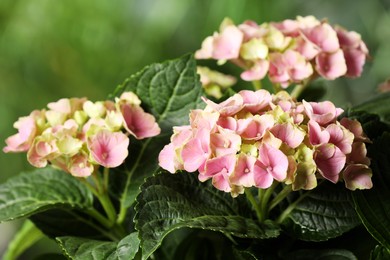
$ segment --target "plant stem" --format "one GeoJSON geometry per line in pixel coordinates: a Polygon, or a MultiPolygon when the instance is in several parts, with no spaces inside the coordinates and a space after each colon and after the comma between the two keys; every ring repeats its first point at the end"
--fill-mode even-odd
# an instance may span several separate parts
{"type": "Polygon", "coordinates": [[[116,211],[109,196],[107,192],[106,192],[102,194],[99,194],[98,198],[103,208],[112,224],[111,223],[111,227],[116,221],[116,211]]]}
{"type": "Polygon", "coordinates": [[[88,215],[89,215],[99,222],[100,223],[107,229],[111,227],[112,225],[110,221],[110,220],[105,217],[99,212],[96,209],[92,208],[87,211],[88,215]]]}
{"type": "Polygon", "coordinates": [[[262,89],[262,84],[260,80],[254,80],[253,82],[252,80],[253,87],[254,85],[254,90],[258,90],[262,89]]]}
{"type": "Polygon", "coordinates": [[[106,193],[109,189],[109,168],[104,168],[103,175],[104,180],[103,185],[104,190],[106,193]]]}
{"type": "Polygon", "coordinates": [[[307,84],[297,84],[294,88],[291,93],[291,97],[297,99],[298,99],[301,94],[305,88],[306,88],[307,84]]]}
{"type": "Polygon", "coordinates": [[[275,94],[279,92],[281,89],[280,85],[278,84],[273,84],[272,86],[275,94]]]}
{"type": "Polygon", "coordinates": [[[269,210],[271,210],[276,206],[290,194],[292,190],[292,185],[288,185],[283,188],[283,189],[270,203],[269,210]]]}
{"type": "MultiPolygon", "coordinates": [[[[262,197],[260,201],[261,201],[261,208],[263,213],[267,215],[270,210],[269,204],[269,200],[273,193],[275,188],[276,188],[279,183],[280,182],[274,181],[270,187],[265,190],[265,192],[262,197]]],[[[265,217],[267,217],[266,215],[265,217]]]]}
{"type": "Polygon", "coordinates": [[[280,224],[281,223],[286,219],[291,212],[293,210],[294,210],[298,203],[311,193],[311,191],[308,191],[302,195],[295,201],[291,204],[281,213],[276,222],[280,224]]]}
{"type": "Polygon", "coordinates": [[[261,223],[264,219],[263,218],[263,215],[260,207],[250,190],[251,189],[247,189],[249,188],[245,189],[245,194],[247,198],[250,202],[255,210],[258,219],[261,223]]]}

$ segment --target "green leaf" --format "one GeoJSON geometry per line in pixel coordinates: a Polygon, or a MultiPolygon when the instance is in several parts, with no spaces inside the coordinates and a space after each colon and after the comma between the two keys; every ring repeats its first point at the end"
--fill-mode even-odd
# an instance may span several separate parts
{"type": "Polygon", "coordinates": [[[136,213],[136,228],[139,232],[141,243],[143,259],[148,258],[160,245],[164,237],[174,230],[184,227],[204,229],[220,232],[228,236],[233,236],[245,238],[255,238],[264,239],[279,236],[279,227],[271,223],[259,224],[258,221],[253,219],[253,212],[250,210],[247,202],[243,196],[233,199],[230,194],[220,191],[213,187],[208,183],[201,183],[194,174],[182,172],[174,175],[164,172],[148,179],[141,187],[141,192],[137,198],[136,213]]]}
{"type": "Polygon", "coordinates": [[[39,240],[44,237],[43,233],[38,229],[35,226],[31,221],[27,220],[23,223],[23,225],[15,236],[9,244],[7,249],[3,256],[3,260],[9,260],[16,259],[20,255],[27,249],[34,244],[39,240]]]}
{"type": "Polygon", "coordinates": [[[383,260],[390,259],[390,251],[384,247],[379,245],[374,248],[375,249],[371,252],[370,259],[371,260],[383,260]]]}
{"type": "Polygon", "coordinates": [[[371,159],[371,167],[373,171],[373,188],[369,190],[357,191],[353,193],[353,197],[356,210],[364,225],[374,238],[383,246],[390,250],[390,133],[385,132],[382,136],[376,139],[373,144],[368,147],[368,155],[371,159]]]}
{"type": "Polygon", "coordinates": [[[375,114],[379,115],[382,121],[387,123],[390,124],[390,105],[389,107],[390,101],[390,93],[384,93],[360,105],[354,107],[354,110],[359,111],[364,111],[375,114]]]}
{"type": "Polygon", "coordinates": [[[339,249],[326,249],[318,250],[308,249],[306,250],[299,250],[288,254],[283,257],[283,259],[290,260],[357,260],[357,257],[351,252],[347,250],[339,249]]]}
{"type": "Polygon", "coordinates": [[[322,241],[339,236],[360,224],[360,221],[353,207],[352,203],[351,192],[347,190],[343,185],[337,185],[325,182],[312,190],[306,192],[303,199],[297,203],[296,207],[291,212],[283,222],[283,225],[288,233],[299,239],[310,241],[322,241]]]}
{"type": "Polygon", "coordinates": [[[5,183],[0,185],[0,222],[7,221],[31,215],[51,208],[70,207],[82,209],[87,209],[92,207],[93,197],[91,192],[78,180],[74,177],[64,172],[48,167],[49,168],[39,169],[32,172],[26,172],[10,179],[5,183]]]}
{"type": "Polygon", "coordinates": [[[93,240],[84,238],[74,237],[60,237],[56,238],[57,243],[58,243],[66,256],[72,259],[89,260],[98,260],[102,259],[113,260],[129,260],[134,258],[137,253],[139,248],[139,244],[138,233],[134,232],[124,238],[119,242],[113,242],[93,240]]]}
{"type": "Polygon", "coordinates": [[[63,208],[59,209],[50,209],[46,211],[39,213],[29,217],[39,229],[46,235],[52,238],[63,236],[80,236],[93,239],[106,239],[111,238],[109,230],[105,229],[90,216],[82,212],[73,209],[67,208],[63,208]]]}
{"type": "Polygon", "coordinates": [[[136,196],[139,192],[139,184],[143,182],[144,178],[151,176],[156,170],[158,166],[157,160],[159,152],[169,141],[173,126],[189,124],[188,114],[190,110],[202,107],[203,103],[200,98],[203,94],[203,90],[196,71],[196,63],[191,54],[181,58],[161,63],[153,64],[145,68],[140,72],[130,77],[120,86],[116,90],[112,96],[117,96],[126,91],[131,91],[137,94],[141,100],[143,108],[154,115],[162,131],[159,136],[145,140],[139,141],[131,141],[129,156],[130,157],[126,164],[126,169],[118,174],[113,174],[115,184],[119,184],[121,208],[127,208],[133,204],[136,196]],[[135,182],[138,185],[131,185],[135,182]]]}

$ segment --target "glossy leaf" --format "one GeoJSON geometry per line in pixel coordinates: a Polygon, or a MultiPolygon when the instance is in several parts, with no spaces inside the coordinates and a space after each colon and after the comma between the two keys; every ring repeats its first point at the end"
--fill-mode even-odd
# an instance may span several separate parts
{"type": "Polygon", "coordinates": [[[110,238],[109,230],[104,229],[100,224],[96,222],[93,218],[86,214],[71,208],[59,208],[57,209],[52,209],[42,212],[30,216],[30,218],[39,229],[46,235],[52,238],[63,236],[81,236],[86,238],[95,239],[105,239],[110,238]]]}
{"type": "Polygon", "coordinates": [[[139,245],[139,240],[136,232],[134,232],[124,238],[119,242],[102,241],[76,237],[62,237],[56,238],[56,240],[60,246],[64,254],[68,257],[72,259],[89,260],[98,260],[102,259],[113,260],[130,260],[134,258],[138,251],[139,245]]]}
{"type": "Polygon", "coordinates": [[[390,105],[389,107],[390,101],[390,93],[384,93],[360,105],[354,107],[354,110],[359,111],[363,111],[379,115],[382,121],[388,123],[390,123],[390,105]]]}
{"type": "Polygon", "coordinates": [[[366,228],[379,243],[390,250],[390,133],[385,132],[381,137],[377,138],[374,142],[368,149],[368,154],[371,159],[371,167],[373,171],[373,188],[369,190],[359,191],[353,193],[353,197],[358,214],[366,228]]]}
{"type": "Polygon", "coordinates": [[[390,250],[389,250],[382,246],[379,245],[374,248],[375,249],[371,252],[370,259],[371,260],[381,260],[390,259],[390,250]]]}
{"type": "Polygon", "coordinates": [[[310,241],[321,241],[336,237],[350,230],[360,224],[360,221],[353,207],[352,200],[350,193],[342,184],[338,185],[324,182],[313,190],[307,192],[305,196],[283,222],[285,229],[293,236],[300,239],[310,241]]]}
{"type": "Polygon", "coordinates": [[[132,140],[130,147],[130,157],[125,166],[125,169],[119,174],[114,174],[114,181],[122,192],[119,196],[120,198],[121,207],[127,208],[133,204],[135,198],[139,191],[138,187],[143,181],[143,179],[152,175],[158,167],[157,160],[159,152],[169,141],[173,126],[188,124],[189,120],[188,117],[190,109],[195,109],[204,105],[200,98],[203,92],[196,70],[196,65],[195,61],[191,55],[186,55],[181,58],[162,63],[153,64],[145,68],[140,72],[129,78],[120,86],[116,90],[112,96],[118,96],[125,91],[131,91],[137,94],[142,102],[142,106],[145,110],[154,115],[162,131],[159,136],[145,140],[140,141],[132,140]]]}
{"type": "Polygon", "coordinates": [[[165,236],[174,230],[184,227],[205,229],[220,232],[229,236],[233,236],[245,238],[256,238],[263,239],[279,236],[279,228],[275,225],[271,223],[259,224],[258,221],[252,218],[252,213],[248,206],[247,202],[243,196],[233,199],[230,194],[219,191],[207,183],[202,183],[198,181],[195,174],[182,172],[174,175],[164,172],[148,179],[141,188],[141,192],[137,199],[136,212],[136,229],[139,231],[141,243],[143,259],[147,258],[158,248],[165,236]]]}
{"type": "Polygon", "coordinates": [[[282,259],[295,260],[357,260],[357,257],[351,252],[347,250],[339,249],[322,249],[320,250],[309,249],[305,250],[299,250],[288,254],[282,259]]]}
{"type": "Polygon", "coordinates": [[[52,208],[59,208],[64,207],[71,208],[87,209],[92,207],[93,197],[91,192],[78,180],[74,177],[64,172],[48,167],[49,168],[39,169],[32,172],[26,172],[10,179],[6,182],[0,185],[0,222],[6,221],[28,216],[52,208]]]}

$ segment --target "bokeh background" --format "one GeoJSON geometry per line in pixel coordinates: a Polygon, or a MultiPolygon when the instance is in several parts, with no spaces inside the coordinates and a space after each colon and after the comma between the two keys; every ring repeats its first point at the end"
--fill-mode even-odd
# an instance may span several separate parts
{"type": "MultiPolygon", "coordinates": [[[[348,29],[359,32],[369,47],[371,57],[361,78],[355,79],[339,79],[326,85],[327,93],[324,98],[331,99],[339,106],[344,107],[360,103],[377,94],[376,86],[390,76],[390,0],[208,0],[118,0],[114,1],[98,0],[68,1],[60,0],[0,0],[0,138],[3,145],[5,138],[15,132],[12,126],[18,117],[29,114],[31,110],[44,108],[47,103],[65,97],[87,97],[92,100],[101,100],[106,98],[109,93],[128,76],[138,71],[148,64],[174,58],[198,49],[203,39],[217,29],[223,18],[227,16],[240,23],[247,19],[252,19],[260,23],[267,21],[278,21],[288,18],[293,19],[298,15],[313,15],[320,19],[327,18],[331,24],[340,24],[348,29]]],[[[22,171],[32,169],[26,162],[26,154],[8,154],[0,153],[0,162],[1,168],[0,183],[22,171]]],[[[0,224],[0,255],[20,224],[20,220],[11,224],[0,224]]],[[[55,243],[45,240],[26,253],[23,259],[32,259],[36,252],[56,251],[55,243]]]]}

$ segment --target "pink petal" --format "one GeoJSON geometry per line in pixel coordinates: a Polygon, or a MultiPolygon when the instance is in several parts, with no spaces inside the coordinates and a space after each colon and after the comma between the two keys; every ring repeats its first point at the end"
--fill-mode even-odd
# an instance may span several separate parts
{"type": "Polygon", "coordinates": [[[343,51],[346,63],[347,69],[346,75],[350,77],[360,77],[363,70],[363,66],[365,63],[367,54],[362,51],[358,49],[343,49],[343,51]]]}
{"type": "Polygon", "coordinates": [[[212,56],[214,59],[223,60],[234,59],[239,57],[239,53],[240,49],[243,39],[243,34],[234,24],[229,26],[225,27],[223,31],[218,35],[214,36],[212,56]]]}
{"type": "Polygon", "coordinates": [[[88,143],[88,147],[91,153],[93,159],[99,164],[107,168],[114,168],[118,166],[123,163],[128,154],[129,138],[124,134],[120,132],[111,132],[107,130],[101,130],[95,135],[89,138],[88,143]]]}
{"type": "Polygon", "coordinates": [[[71,104],[69,99],[65,98],[64,98],[62,99],[61,99],[56,102],[49,103],[47,106],[48,106],[48,108],[54,111],[59,112],[65,114],[70,114],[71,112],[71,104]]]}
{"type": "Polygon", "coordinates": [[[312,145],[317,145],[321,144],[328,143],[330,136],[329,132],[325,131],[327,130],[322,130],[320,125],[316,122],[313,120],[309,120],[308,125],[309,140],[312,145]]]}
{"type": "Polygon", "coordinates": [[[193,172],[199,169],[205,162],[209,157],[211,152],[210,149],[210,132],[206,129],[199,129],[195,136],[186,144],[184,146],[182,150],[181,155],[183,161],[184,169],[189,172],[193,172]]]}
{"type": "Polygon", "coordinates": [[[308,60],[312,60],[315,56],[317,56],[320,51],[318,47],[316,45],[302,37],[298,37],[296,40],[296,45],[295,50],[298,52],[308,60]]]}
{"type": "Polygon", "coordinates": [[[176,154],[174,145],[171,143],[169,144],[164,146],[164,148],[160,151],[158,159],[159,163],[159,166],[168,171],[171,173],[175,173],[177,169],[176,158],[176,154]]]}
{"type": "Polygon", "coordinates": [[[243,104],[243,99],[240,94],[235,94],[224,101],[218,104],[202,96],[202,100],[210,107],[216,111],[220,113],[221,116],[229,116],[234,115],[242,109],[244,105],[243,104]]]}
{"type": "Polygon", "coordinates": [[[290,123],[282,123],[284,124],[279,124],[275,126],[270,130],[273,135],[284,142],[289,146],[292,148],[295,148],[299,146],[302,142],[305,136],[305,132],[294,125],[290,123]]]}
{"type": "Polygon", "coordinates": [[[351,153],[347,155],[347,163],[350,164],[359,164],[370,165],[370,160],[367,156],[367,152],[366,145],[362,142],[354,142],[352,145],[352,149],[351,153]]]}
{"type": "Polygon", "coordinates": [[[128,132],[138,139],[143,139],[148,137],[152,137],[157,135],[162,131],[156,122],[154,116],[150,114],[145,112],[142,108],[136,105],[126,104],[122,104],[120,108],[125,122],[125,127],[128,132]]]}
{"type": "Polygon", "coordinates": [[[242,96],[243,100],[244,108],[248,111],[252,113],[255,113],[264,108],[268,107],[272,99],[271,95],[268,91],[264,90],[251,91],[247,90],[243,90],[238,93],[242,96]]]}
{"type": "Polygon", "coordinates": [[[70,173],[74,176],[79,177],[87,177],[91,175],[94,169],[93,165],[88,161],[88,159],[87,155],[79,154],[77,154],[71,158],[68,169],[70,173]]]}
{"type": "Polygon", "coordinates": [[[267,144],[263,143],[259,148],[259,155],[258,159],[255,164],[254,169],[254,176],[255,186],[261,188],[268,188],[272,183],[274,178],[279,181],[283,181],[287,177],[288,163],[288,159],[286,155],[279,150],[267,144]]]}
{"type": "Polygon", "coordinates": [[[328,101],[318,102],[309,102],[309,103],[304,100],[302,102],[306,115],[311,119],[317,122],[320,126],[325,126],[330,123],[335,121],[337,116],[342,110],[338,109],[337,110],[335,106],[332,102],[328,101]]]}
{"type": "Polygon", "coordinates": [[[218,157],[208,160],[205,165],[204,169],[199,175],[202,179],[209,178],[213,179],[212,184],[218,189],[226,192],[230,192],[231,188],[230,186],[229,177],[233,171],[236,164],[236,155],[225,155],[227,156],[218,157]]]}
{"type": "Polygon", "coordinates": [[[344,171],[343,172],[343,178],[345,182],[345,186],[349,189],[351,190],[362,189],[370,189],[374,186],[371,179],[372,175],[372,171],[368,166],[360,164],[351,164],[353,165],[348,165],[344,171]]]}
{"type": "Polygon", "coordinates": [[[267,169],[268,168],[264,165],[258,160],[255,163],[253,172],[254,176],[254,179],[255,187],[264,189],[269,188],[272,184],[274,179],[267,169]]]}
{"type": "Polygon", "coordinates": [[[31,145],[36,134],[36,126],[34,118],[33,119],[30,115],[29,117],[25,117],[19,118],[19,119],[15,124],[15,125],[18,129],[18,133],[9,137],[5,140],[7,146],[3,148],[3,151],[7,153],[10,152],[23,152],[28,151],[31,145]]]}
{"type": "Polygon", "coordinates": [[[344,57],[343,51],[340,49],[333,53],[327,53],[323,52],[319,54],[316,58],[316,69],[319,74],[326,79],[330,80],[334,80],[335,79],[346,74],[347,72],[347,66],[346,61],[344,57]]]}
{"type": "Polygon", "coordinates": [[[269,62],[266,60],[259,60],[255,62],[255,63],[251,68],[241,73],[240,77],[244,80],[247,81],[261,80],[262,79],[265,77],[268,71],[269,67],[269,62]]]}
{"type": "Polygon", "coordinates": [[[235,154],[240,150],[241,142],[241,137],[234,132],[228,130],[220,129],[220,133],[215,133],[211,134],[211,145],[213,152],[217,157],[229,154],[235,154]]]}
{"type": "Polygon", "coordinates": [[[241,153],[238,157],[237,164],[233,173],[230,177],[230,181],[232,184],[247,187],[255,186],[253,171],[255,162],[256,162],[256,158],[255,158],[251,156],[247,156],[246,154],[241,153]]]}
{"type": "Polygon", "coordinates": [[[250,118],[243,119],[239,119],[237,123],[238,125],[237,129],[237,133],[244,139],[251,140],[258,140],[264,136],[266,130],[270,129],[275,123],[273,115],[265,114],[260,116],[256,115],[250,118]]]}
{"type": "Polygon", "coordinates": [[[237,120],[235,118],[231,117],[220,117],[218,120],[217,125],[225,129],[228,129],[234,131],[237,129],[237,120]]]}
{"type": "Polygon", "coordinates": [[[202,43],[201,49],[196,51],[195,54],[195,58],[198,59],[208,59],[212,57],[213,47],[213,43],[214,39],[213,36],[209,36],[205,38],[205,39],[202,43]]]}
{"type": "Polygon", "coordinates": [[[316,163],[320,173],[324,178],[334,183],[336,183],[339,179],[339,175],[341,171],[344,167],[346,162],[346,157],[344,153],[342,153],[340,149],[336,146],[332,144],[324,144],[317,147],[314,157],[316,163]]]}
{"type": "Polygon", "coordinates": [[[335,124],[331,124],[327,126],[326,130],[330,135],[329,143],[335,144],[344,154],[348,154],[351,152],[352,148],[352,144],[354,139],[354,135],[348,130],[340,125],[335,124]]]}
{"type": "Polygon", "coordinates": [[[302,31],[305,37],[316,45],[324,52],[334,52],[338,50],[340,46],[339,43],[336,31],[328,24],[327,23],[323,23],[316,26],[310,28],[304,29],[302,31]]]}

